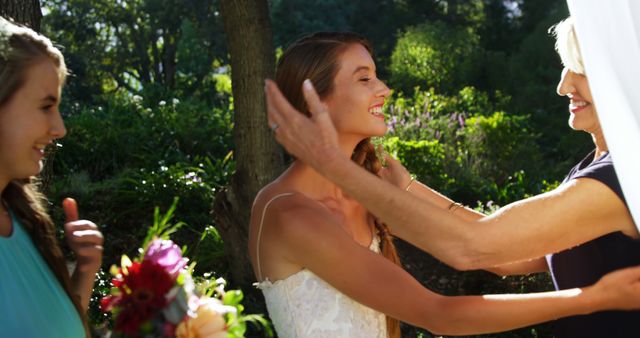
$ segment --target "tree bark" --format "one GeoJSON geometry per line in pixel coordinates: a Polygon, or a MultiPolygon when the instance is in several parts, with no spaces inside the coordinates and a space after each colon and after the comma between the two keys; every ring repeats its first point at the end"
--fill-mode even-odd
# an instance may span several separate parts
{"type": "MultiPolygon", "coordinates": [[[[165,34],[164,39],[165,44],[164,45],[161,62],[163,66],[164,76],[163,82],[166,87],[172,90],[175,89],[175,77],[177,69],[177,64],[176,57],[178,48],[177,44],[179,39],[180,34],[180,30],[176,29],[175,31],[170,31],[165,34]]],[[[160,60],[156,61],[160,63],[160,60]]]]}
{"type": "Polygon", "coordinates": [[[11,18],[14,22],[26,25],[34,30],[39,32],[42,18],[42,14],[39,0],[0,0],[0,16],[7,18],[11,18]]]}
{"type": "Polygon", "coordinates": [[[273,76],[275,65],[273,39],[266,0],[221,0],[220,5],[231,59],[232,77],[232,87],[234,100],[235,120],[234,134],[236,170],[228,186],[220,191],[216,197],[213,208],[213,215],[224,242],[232,280],[235,284],[243,287],[250,286],[255,280],[247,251],[248,228],[252,203],[257,192],[281,172],[283,168],[282,150],[277,144],[267,124],[266,107],[264,96],[264,79],[273,76]]]}

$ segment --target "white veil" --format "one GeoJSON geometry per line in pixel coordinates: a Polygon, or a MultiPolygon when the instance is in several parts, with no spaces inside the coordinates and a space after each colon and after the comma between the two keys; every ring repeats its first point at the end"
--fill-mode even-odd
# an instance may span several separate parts
{"type": "Polygon", "coordinates": [[[640,0],[567,0],[574,21],[584,63],[594,101],[598,109],[598,114],[608,147],[614,162],[616,172],[636,226],[640,227],[640,52],[640,0]]]}

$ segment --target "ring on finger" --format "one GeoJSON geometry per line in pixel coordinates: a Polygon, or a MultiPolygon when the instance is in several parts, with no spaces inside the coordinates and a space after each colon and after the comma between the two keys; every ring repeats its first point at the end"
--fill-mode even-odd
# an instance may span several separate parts
{"type": "Polygon", "coordinates": [[[278,123],[274,123],[276,122],[272,123],[270,127],[273,132],[275,132],[279,127],[278,123]]]}

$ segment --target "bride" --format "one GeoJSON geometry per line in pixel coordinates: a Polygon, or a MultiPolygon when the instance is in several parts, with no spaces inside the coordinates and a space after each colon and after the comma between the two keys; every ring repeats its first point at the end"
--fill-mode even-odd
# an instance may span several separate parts
{"type": "MultiPolygon", "coordinates": [[[[249,238],[249,251],[258,285],[265,297],[269,314],[280,337],[400,337],[399,319],[437,334],[458,335],[503,331],[567,316],[590,313],[606,309],[640,309],[640,268],[632,268],[609,274],[591,287],[536,294],[468,296],[446,297],[428,290],[401,268],[388,228],[379,222],[361,205],[309,166],[299,161],[295,161],[283,174],[260,191],[253,205],[249,238]]],[[[386,126],[381,109],[390,90],[377,76],[369,42],[354,33],[317,33],[293,43],[280,58],[275,81],[285,96],[298,111],[308,112],[301,88],[304,79],[310,79],[330,114],[337,131],[341,149],[369,171],[376,173],[381,167],[369,138],[384,135],[386,126]]]]}

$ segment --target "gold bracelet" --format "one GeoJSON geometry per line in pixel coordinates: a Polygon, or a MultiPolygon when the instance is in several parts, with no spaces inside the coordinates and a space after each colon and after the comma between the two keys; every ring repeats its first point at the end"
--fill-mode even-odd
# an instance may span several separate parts
{"type": "Polygon", "coordinates": [[[452,202],[447,208],[448,211],[453,212],[458,208],[465,207],[460,203],[456,202],[452,202]]]}
{"type": "Polygon", "coordinates": [[[416,178],[412,177],[408,185],[406,186],[405,191],[409,191],[410,188],[415,180],[415,179],[416,178]]]}

